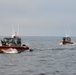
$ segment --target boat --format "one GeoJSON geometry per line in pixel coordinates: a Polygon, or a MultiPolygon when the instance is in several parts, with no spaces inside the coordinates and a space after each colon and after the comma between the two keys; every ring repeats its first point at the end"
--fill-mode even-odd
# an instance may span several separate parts
{"type": "Polygon", "coordinates": [[[75,43],[71,41],[71,37],[67,36],[69,37],[66,36],[65,38],[64,36],[60,42],[60,45],[72,44],[73,44],[75,43]]]}
{"type": "Polygon", "coordinates": [[[12,37],[5,37],[1,40],[0,49],[0,53],[20,53],[24,51],[29,49],[29,47],[28,46],[24,44],[22,46],[21,38],[15,35],[12,37]]]}

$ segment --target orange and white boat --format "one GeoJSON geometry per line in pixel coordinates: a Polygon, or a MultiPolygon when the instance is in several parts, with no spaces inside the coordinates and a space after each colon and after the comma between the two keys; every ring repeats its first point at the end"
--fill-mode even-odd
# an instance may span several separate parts
{"type": "Polygon", "coordinates": [[[13,37],[5,37],[1,40],[0,49],[0,53],[19,53],[29,49],[29,47],[24,44],[22,46],[21,42],[21,38],[17,36],[17,35],[16,31],[14,35],[11,36],[13,37]]]}
{"type": "Polygon", "coordinates": [[[1,40],[0,51],[0,53],[19,53],[29,49],[29,47],[25,45],[26,44],[21,45],[21,38],[19,37],[14,36],[13,38],[11,37],[6,37],[1,40]]]}
{"type": "Polygon", "coordinates": [[[60,40],[60,45],[70,44],[74,44],[71,40],[71,38],[69,37],[63,37],[61,41],[60,40]]]}
{"type": "MultiPolygon", "coordinates": [[[[13,25],[12,26],[12,31],[14,34],[13,33],[12,37],[5,37],[1,40],[0,49],[0,53],[19,53],[29,49],[29,47],[28,46],[24,44],[22,46],[21,38],[17,35],[19,34],[15,32],[14,32],[13,25]]],[[[18,31],[19,33],[19,25],[18,27],[18,31]]]]}

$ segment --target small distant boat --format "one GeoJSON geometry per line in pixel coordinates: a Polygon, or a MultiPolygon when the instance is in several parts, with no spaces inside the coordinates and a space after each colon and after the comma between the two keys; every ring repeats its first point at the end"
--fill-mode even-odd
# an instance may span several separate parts
{"type": "Polygon", "coordinates": [[[60,40],[60,45],[70,44],[74,44],[71,40],[71,38],[69,37],[63,37],[61,41],[60,40]]]}

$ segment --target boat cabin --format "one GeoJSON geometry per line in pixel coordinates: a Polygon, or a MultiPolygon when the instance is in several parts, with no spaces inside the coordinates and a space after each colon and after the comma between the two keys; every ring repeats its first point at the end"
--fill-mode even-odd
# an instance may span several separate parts
{"type": "Polygon", "coordinates": [[[65,38],[65,41],[71,42],[71,38],[69,37],[63,37],[63,41],[65,38]]]}
{"type": "Polygon", "coordinates": [[[17,37],[12,37],[14,38],[8,37],[6,37],[1,40],[1,44],[5,46],[21,46],[21,38],[17,37]]]}

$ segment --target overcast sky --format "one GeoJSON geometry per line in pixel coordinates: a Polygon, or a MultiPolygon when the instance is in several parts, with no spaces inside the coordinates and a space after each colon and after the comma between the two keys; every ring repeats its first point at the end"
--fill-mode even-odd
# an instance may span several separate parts
{"type": "Polygon", "coordinates": [[[11,36],[12,34],[12,25],[14,25],[14,29],[17,33],[18,29],[18,24],[19,26],[19,35],[22,36],[63,36],[65,35],[65,31],[69,33],[72,36],[76,36],[76,0],[0,0],[0,36],[3,35],[7,36],[11,36]]]}

